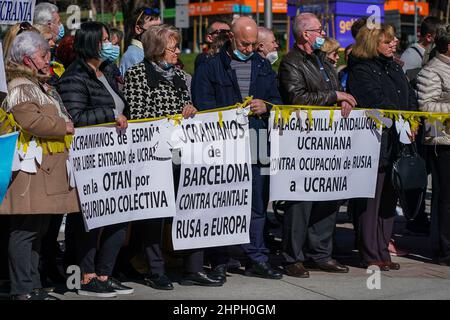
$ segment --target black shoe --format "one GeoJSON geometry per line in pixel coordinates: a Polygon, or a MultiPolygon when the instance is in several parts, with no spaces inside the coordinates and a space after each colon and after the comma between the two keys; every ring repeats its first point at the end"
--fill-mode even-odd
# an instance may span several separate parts
{"type": "Polygon", "coordinates": [[[302,263],[303,262],[297,262],[297,263],[286,265],[284,268],[285,271],[288,276],[300,278],[309,278],[309,273],[305,268],[302,263]]]}
{"type": "Polygon", "coordinates": [[[32,295],[35,295],[38,299],[36,300],[60,300],[60,299],[54,296],[48,294],[49,290],[48,292],[47,288],[40,288],[38,289],[34,289],[32,295]]]}
{"type": "Polygon", "coordinates": [[[270,265],[266,262],[259,262],[253,264],[245,270],[245,275],[249,276],[258,277],[269,279],[281,279],[282,277],[282,273],[274,269],[272,269],[270,265]]]}
{"type": "Polygon", "coordinates": [[[323,263],[311,262],[305,263],[305,267],[308,269],[317,270],[321,270],[326,272],[337,273],[346,273],[350,272],[348,267],[343,265],[336,261],[336,260],[332,259],[327,262],[323,263]]]}
{"type": "Polygon", "coordinates": [[[121,282],[114,278],[110,276],[106,282],[108,287],[115,291],[117,294],[121,295],[132,294],[134,293],[134,289],[130,287],[128,287],[122,284],[121,282]]]}
{"type": "Polygon", "coordinates": [[[209,278],[220,281],[220,282],[224,283],[227,281],[226,277],[227,269],[227,265],[220,265],[214,268],[207,274],[209,278]]]}
{"type": "Polygon", "coordinates": [[[146,285],[147,285],[155,289],[162,290],[173,290],[173,285],[170,279],[164,274],[160,275],[156,274],[148,276],[144,280],[146,285]]]}
{"type": "Polygon", "coordinates": [[[117,296],[117,292],[113,289],[107,285],[107,281],[101,281],[96,278],[92,278],[89,283],[85,284],[81,284],[81,288],[76,292],[80,295],[86,296],[90,296],[106,298],[112,298],[117,296]]]}
{"type": "Polygon", "coordinates": [[[60,300],[60,299],[50,295],[48,295],[48,293],[41,289],[34,289],[32,293],[28,294],[15,295],[11,296],[11,300],[24,300],[37,301],[41,301],[46,300],[44,301],[56,300],[60,300]]]}
{"type": "Polygon", "coordinates": [[[13,300],[18,300],[22,301],[31,300],[31,301],[36,300],[41,300],[34,294],[23,294],[19,295],[14,295],[10,296],[10,299],[13,300]]]}
{"type": "Polygon", "coordinates": [[[196,272],[198,273],[193,273],[185,275],[180,281],[180,285],[187,286],[195,285],[204,286],[212,286],[216,287],[224,285],[221,281],[213,279],[209,277],[203,272],[196,272]]]}

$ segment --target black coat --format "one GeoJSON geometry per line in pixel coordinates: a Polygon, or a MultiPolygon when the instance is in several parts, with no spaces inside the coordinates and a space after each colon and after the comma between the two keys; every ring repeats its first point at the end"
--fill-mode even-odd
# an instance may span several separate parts
{"type": "Polygon", "coordinates": [[[336,91],[340,91],[340,87],[336,71],[330,63],[324,59],[324,55],[314,53],[310,55],[294,46],[292,50],[283,58],[280,64],[278,77],[280,94],[284,104],[329,106],[334,105],[337,101],[336,91]],[[319,68],[317,58],[319,58],[323,66],[329,80],[328,84],[319,68]]]}
{"type": "MultiPolygon", "coordinates": [[[[70,114],[75,127],[100,124],[115,121],[115,104],[112,96],[100,80],[98,80],[94,70],[81,59],[76,59],[64,73],[58,82],[57,89],[63,101],[66,108],[70,114]]],[[[100,69],[105,71],[104,74],[109,84],[113,89],[122,99],[125,105],[124,114],[128,119],[128,108],[125,100],[119,90],[115,79],[111,77],[111,73],[106,70],[108,64],[103,64],[100,69]]]]}
{"type": "Polygon", "coordinates": [[[348,70],[349,74],[347,84],[348,92],[354,96],[357,101],[359,107],[383,109],[408,110],[418,110],[418,102],[414,91],[411,87],[401,67],[391,58],[380,56],[373,59],[358,59],[351,55],[349,56],[348,70]]]}
{"type": "MultiPolygon", "coordinates": [[[[347,91],[354,96],[359,107],[379,109],[410,110],[418,110],[418,102],[414,91],[411,87],[401,67],[391,58],[381,56],[371,59],[358,59],[351,55],[349,57],[348,70],[349,74],[347,82],[347,91]]],[[[382,135],[380,161],[379,166],[382,168],[390,167],[395,158],[398,145],[398,137],[394,124],[390,129],[385,128],[382,135]]]]}

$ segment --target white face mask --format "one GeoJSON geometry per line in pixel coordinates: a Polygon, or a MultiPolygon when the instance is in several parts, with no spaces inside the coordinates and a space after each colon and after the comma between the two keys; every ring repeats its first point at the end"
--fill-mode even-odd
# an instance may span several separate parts
{"type": "Polygon", "coordinates": [[[278,60],[278,51],[274,51],[272,52],[271,52],[266,55],[266,59],[269,60],[270,63],[273,64],[278,60]]]}

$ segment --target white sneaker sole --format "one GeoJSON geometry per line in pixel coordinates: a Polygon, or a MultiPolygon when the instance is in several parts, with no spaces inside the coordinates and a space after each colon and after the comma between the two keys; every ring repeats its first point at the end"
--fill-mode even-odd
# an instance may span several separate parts
{"type": "Polygon", "coordinates": [[[89,291],[79,290],[77,291],[78,295],[87,296],[99,297],[104,298],[112,298],[117,297],[117,292],[107,293],[97,293],[89,291]]]}
{"type": "Polygon", "coordinates": [[[132,294],[134,293],[134,289],[129,289],[125,290],[115,290],[116,294],[121,295],[125,295],[132,294]]]}

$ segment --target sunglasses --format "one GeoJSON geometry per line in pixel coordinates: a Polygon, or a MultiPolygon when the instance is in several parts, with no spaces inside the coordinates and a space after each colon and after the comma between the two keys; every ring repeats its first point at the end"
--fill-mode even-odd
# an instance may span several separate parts
{"type": "Polygon", "coordinates": [[[160,14],[160,10],[157,8],[146,8],[144,9],[143,9],[136,20],[136,25],[138,25],[141,18],[143,14],[147,15],[148,16],[159,16],[160,14]]]}
{"type": "Polygon", "coordinates": [[[218,29],[214,31],[208,34],[211,35],[215,35],[224,34],[228,34],[232,31],[231,30],[225,29],[218,29]]]}
{"type": "Polygon", "coordinates": [[[16,36],[20,34],[25,31],[29,31],[33,29],[32,25],[28,22],[22,22],[21,24],[20,22],[19,30],[16,35],[16,36]]]}

